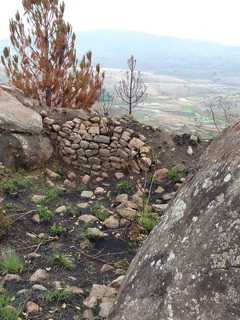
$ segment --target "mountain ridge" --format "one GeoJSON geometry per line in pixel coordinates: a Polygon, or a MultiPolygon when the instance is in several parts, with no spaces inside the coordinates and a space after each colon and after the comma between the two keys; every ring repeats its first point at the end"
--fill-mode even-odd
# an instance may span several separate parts
{"type": "MultiPolygon", "coordinates": [[[[160,36],[137,32],[99,30],[101,31],[91,31],[77,32],[77,51],[80,56],[90,49],[94,55],[94,62],[99,62],[103,67],[110,68],[126,68],[126,60],[132,53],[137,59],[139,70],[163,74],[188,78],[200,78],[217,79],[220,77],[225,77],[240,76],[240,46],[230,46],[221,44],[195,40],[160,36]]],[[[0,50],[10,42],[6,40],[0,40],[0,50]]]]}

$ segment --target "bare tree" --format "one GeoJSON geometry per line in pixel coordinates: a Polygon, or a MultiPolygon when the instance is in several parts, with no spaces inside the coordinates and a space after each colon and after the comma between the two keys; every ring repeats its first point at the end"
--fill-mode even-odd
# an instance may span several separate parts
{"type": "Polygon", "coordinates": [[[132,55],[128,60],[128,65],[129,69],[126,73],[126,78],[121,80],[118,85],[115,88],[117,95],[122,101],[128,105],[129,113],[130,114],[132,114],[133,108],[137,106],[139,103],[143,101],[146,94],[147,88],[143,80],[140,72],[136,70],[136,59],[132,55]]]}
{"type": "Polygon", "coordinates": [[[104,87],[101,91],[101,95],[99,99],[96,104],[96,111],[99,115],[107,117],[110,117],[112,114],[112,108],[114,100],[114,95],[110,94],[104,87]]]}
{"type": "Polygon", "coordinates": [[[220,132],[226,127],[230,125],[236,119],[240,117],[232,112],[237,108],[237,103],[238,102],[230,100],[226,97],[219,96],[209,100],[206,105],[209,112],[213,121],[214,125],[218,132],[220,132]]]}

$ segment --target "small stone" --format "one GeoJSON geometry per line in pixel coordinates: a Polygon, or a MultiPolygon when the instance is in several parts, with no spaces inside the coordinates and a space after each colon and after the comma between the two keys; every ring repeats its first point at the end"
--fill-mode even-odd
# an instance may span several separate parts
{"type": "Polygon", "coordinates": [[[73,182],[74,181],[75,181],[77,177],[75,173],[73,172],[69,172],[67,176],[68,179],[73,182]]]}
{"type": "Polygon", "coordinates": [[[34,252],[32,252],[28,254],[27,257],[27,258],[32,259],[36,259],[41,257],[41,254],[34,252]]]}
{"type": "Polygon", "coordinates": [[[120,287],[125,279],[125,275],[121,275],[123,276],[120,276],[116,279],[112,281],[111,286],[111,287],[118,288],[116,289],[120,288],[120,287]]]}
{"type": "Polygon", "coordinates": [[[138,138],[134,138],[130,141],[129,146],[131,148],[139,149],[144,146],[145,143],[139,139],[138,138]]]}
{"type": "Polygon", "coordinates": [[[97,228],[88,228],[87,231],[88,238],[94,240],[106,238],[108,235],[105,233],[101,231],[97,228]]]}
{"type": "Polygon", "coordinates": [[[88,175],[84,175],[81,180],[83,184],[87,185],[90,181],[91,177],[88,175]]]}
{"type": "Polygon", "coordinates": [[[39,214],[35,214],[34,216],[33,214],[32,221],[39,224],[40,222],[40,218],[39,214]]]}
{"type": "Polygon", "coordinates": [[[114,267],[110,266],[112,265],[104,264],[101,269],[100,272],[103,273],[111,272],[115,270],[114,267]]]}
{"type": "Polygon", "coordinates": [[[161,193],[165,192],[165,189],[160,186],[155,190],[155,193],[159,194],[163,194],[161,193]]]}
{"type": "Polygon", "coordinates": [[[47,272],[46,271],[42,269],[39,269],[35,272],[34,272],[30,278],[30,281],[33,282],[38,282],[42,281],[47,280],[49,276],[47,272]]]}
{"type": "Polygon", "coordinates": [[[121,172],[117,172],[113,175],[115,176],[117,180],[120,180],[124,178],[124,174],[121,172]]]}
{"type": "Polygon", "coordinates": [[[36,204],[38,204],[42,202],[45,198],[45,196],[43,195],[34,195],[32,198],[32,202],[36,204]]]}
{"type": "Polygon", "coordinates": [[[35,303],[31,301],[28,301],[26,305],[26,310],[27,314],[31,314],[38,313],[43,309],[40,306],[35,303]]]}
{"type": "Polygon", "coordinates": [[[115,200],[116,203],[124,203],[128,201],[128,194],[121,194],[117,196],[115,200]]]}
{"type": "Polygon", "coordinates": [[[160,182],[166,179],[167,177],[168,179],[168,174],[169,170],[166,168],[162,168],[164,169],[160,169],[156,171],[155,170],[154,177],[155,179],[160,182]]]}
{"type": "Polygon", "coordinates": [[[94,193],[96,194],[94,195],[102,195],[106,193],[105,189],[101,187],[98,187],[96,188],[94,193]]]}
{"type": "Polygon", "coordinates": [[[188,146],[187,153],[187,154],[191,156],[195,153],[194,152],[191,146],[188,146]]]}
{"type": "Polygon", "coordinates": [[[109,229],[115,229],[119,228],[119,219],[115,218],[117,217],[111,216],[110,217],[106,219],[103,223],[104,226],[109,229]]]}
{"type": "Polygon", "coordinates": [[[46,169],[46,173],[49,178],[55,180],[59,179],[60,177],[61,176],[57,173],[56,173],[53,171],[49,169],[46,169]]]}
{"type": "Polygon", "coordinates": [[[176,193],[177,192],[173,192],[171,193],[167,193],[162,196],[162,199],[165,201],[169,201],[175,197],[176,193]]]}
{"type": "Polygon", "coordinates": [[[66,290],[71,293],[77,295],[83,295],[84,293],[84,292],[81,288],[73,286],[72,287],[68,287],[66,290]]]}
{"type": "Polygon", "coordinates": [[[81,194],[81,196],[82,198],[91,199],[94,197],[94,193],[91,191],[83,191],[81,194]]]}
{"type": "Polygon", "coordinates": [[[133,209],[129,208],[118,208],[117,211],[121,217],[122,217],[129,220],[133,220],[135,219],[137,215],[137,211],[133,209]]]}
{"type": "Polygon", "coordinates": [[[79,203],[77,206],[78,208],[83,209],[87,209],[89,207],[89,203],[87,202],[83,202],[85,203],[79,203]]]}
{"type": "Polygon", "coordinates": [[[87,224],[91,224],[99,220],[94,216],[93,215],[89,215],[85,214],[87,215],[82,215],[79,217],[79,221],[81,221],[87,224]]]}
{"type": "Polygon", "coordinates": [[[21,281],[22,278],[18,275],[14,274],[6,274],[3,278],[3,283],[8,282],[17,282],[21,281]]]}
{"type": "Polygon", "coordinates": [[[32,286],[32,289],[35,291],[47,291],[49,290],[45,287],[39,284],[36,284],[32,286]]]}
{"type": "Polygon", "coordinates": [[[66,213],[67,209],[67,207],[65,206],[61,206],[59,207],[54,211],[58,214],[66,213]]]}
{"type": "Polygon", "coordinates": [[[65,186],[70,189],[75,189],[76,187],[76,181],[72,181],[68,179],[65,179],[64,182],[64,186],[65,186]]]}

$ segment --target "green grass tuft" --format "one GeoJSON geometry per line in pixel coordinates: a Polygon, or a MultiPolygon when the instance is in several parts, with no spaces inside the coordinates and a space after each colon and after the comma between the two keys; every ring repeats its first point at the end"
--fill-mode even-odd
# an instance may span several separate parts
{"type": "Polygon", "coordinates": [[[46,207],[42,206],[37,206],[37,212],[39,215],[40,220],[43,222],[51,222],[54,218],[54,213],[46,207]]]}
{"type": "Polygon", "coordinates": [[[76,267],[75,266],[72,260],[70,260],[70,258],[64,255],[60,254],[55,254],[52,259],[53,265],[61,267],[68,270],[72,270],[76,267]]]}
{"type": "Polygon", "coordinates": [[[0,297],[0,319],[3,320],[15,320],[19,319],[19,313],[11,304],[11,300],[7,295],[3,294],[1,294],[0,297]]]}
{"type": "Polygon", "coordinates": [[[3,192],[11,194],[11,193],[15,193],[24,190],[29,189],[32,185],[32,181],[30,178],[21,176],[22,175],[16,175],[15,177],[11,178],[0,183],[0,188],[3,192]]]}
{"type": "Polygon", "coordinates": [[[104,206],[100,203],[96,203],[94,207],[92,207],[91,212],[94,215],[101,221],[105,221],[110,215],[110,214],[104,206]]]}
{"type": "Polygon", "coordinates": [[[131,184],[128,180],[124,180],[122,181],[117,184],[117,188],[119,192],[126,193],[132,192],[133,189],[131,184]]]}
{"type": "Polygon", "coordinates": [[[73,297],[73,293],[65,289],[61,289],[59,290],[55,290],[44,295],[45,300],[50,303],[58,303],[56,304],[62,303],[66,303],[71,301],[73,297]]]}
{"type": "Polygon", "coordinates": [[[23,271],[24,267],[24,263],[22,259],[16,254],[15,250],[11,249],[6,249],[8,250],[3,251],[0,256],[0,272],[4,274],[9,273],[15,274],[20,273],[23,271]]]}

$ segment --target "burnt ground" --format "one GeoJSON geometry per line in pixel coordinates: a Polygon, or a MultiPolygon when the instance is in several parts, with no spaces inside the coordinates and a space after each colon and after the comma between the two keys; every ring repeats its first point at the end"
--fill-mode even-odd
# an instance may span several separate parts
{"type": "MultiPolygon", "coordinates": [[[[78,175],[75,189],[70,189],[64,186],[64,180],[68,173],[68,169],[63,169],[57,161],[47,167],[60,175],[56,180],[52,179],[51,187],[45,170],[30,172],[21,171],[16,173],[6,172],[1,176],[0,189],[0,209],[5,218],[0,227],[0,291],[2,295],[11,297],[9,304],[18,310],[20,319],[59,319],[73,320],[82,319],[86,307],[83,302],[88,296],[93,284],[101,284],[110,285],[113,280],[126,273],[127,269],[137,250],[150,231],[148,224],[141,224],[137,218],[117,228],[108,228],[103,225],[103,221],[109,216],[116,214],[116,197],[120,194],[128,194],[129,200],[138,190],[137,179],[149,188],[149,208],[153,205],[166,204],[171,201],[171,197],[167,200],[163,196],[175,193],[184,182],[184,178],[195,171],[201,154],[206,147],[207,143],[196,143],[187,136],[173,138],[159,130],[154,130],[150,127],[141,126],[132,120],[131,127],[146,136],[154,151],[154,162],[153,171],[159,168],[170,168],[177,167],[177,175],[167,177],[161,181],[151,182],[151,172],[146,182],[144,177],[134,177],[125,172],[122,179],[118,180],[113,176],[97,182],[94,178],[86,185],[82,183],[78,175]],[[24,268],[18,272],[20,278],[10,281],[6,281],[6,275],[11,273],[1,267],[2,254],[10,248],[14,249],[24,264],[24,268]],[[104,239],[89,239],[87,227],[95,227],[107,234],[104,239]],[[44,270],[48,273],[48,278],[32,283],[30,278],[38,268],[44,270]],[[95,195],[93,199],[84,199],[81,195],[84,190],[95,192],[97,187],[104,188],[104,193],[100,195],[95,195]],[[39,206],[51,212],[52,215],[48,222],[35,217],[39,212],[39,206]],[[79,218],[84,214],[96,215],[98,220],[90,225],[82,223],[79,218]],[[82,289],[82,293],[65,294],[65,288],[76,287],[82,289]],[[40,308],[35,312],[29,312],[26,306],[29,301],[33,302],[40,308]],[[37,205],[33,200],[33,195],[42,195],[46,197],[37,205]],[[56,256],[64,257],[71,262],[70,266],[65,263],[57,261],[56,256]],[[61,226],[61,231],[56,235],[51,232],[53,226],[61,226]],[[192,156],[186,153],[189,145],[191,145],[194,152],[192,156]],[[160,195],[154,191],[161,186],[165,191],[160,195]],[[101,269],[105,265],[111,266],[110,270],[103,273],[101,269]],[[61,213],[56,213],[56,209],[65,205],[65,210],[61,213]],[[54,294],[62,290],[63,295],[53,298],[54,294]],[[37,289],[32,286],[38,283],[45,288],[37,289]],[[83,203],[87,203],[86,209],[78,206],[83,203]]],[[[151,209],[155,225],[161,218],[162,212],[151,209]]],[[[99,304],[92,309],[94,319],[105,319],[99,315],[99,304]]],[[[7,320],[13,320],[17,318],[3,318],[7,320]]],[[[0,302],[0,320],[1,318],[1,300],[0,302]]]]}

